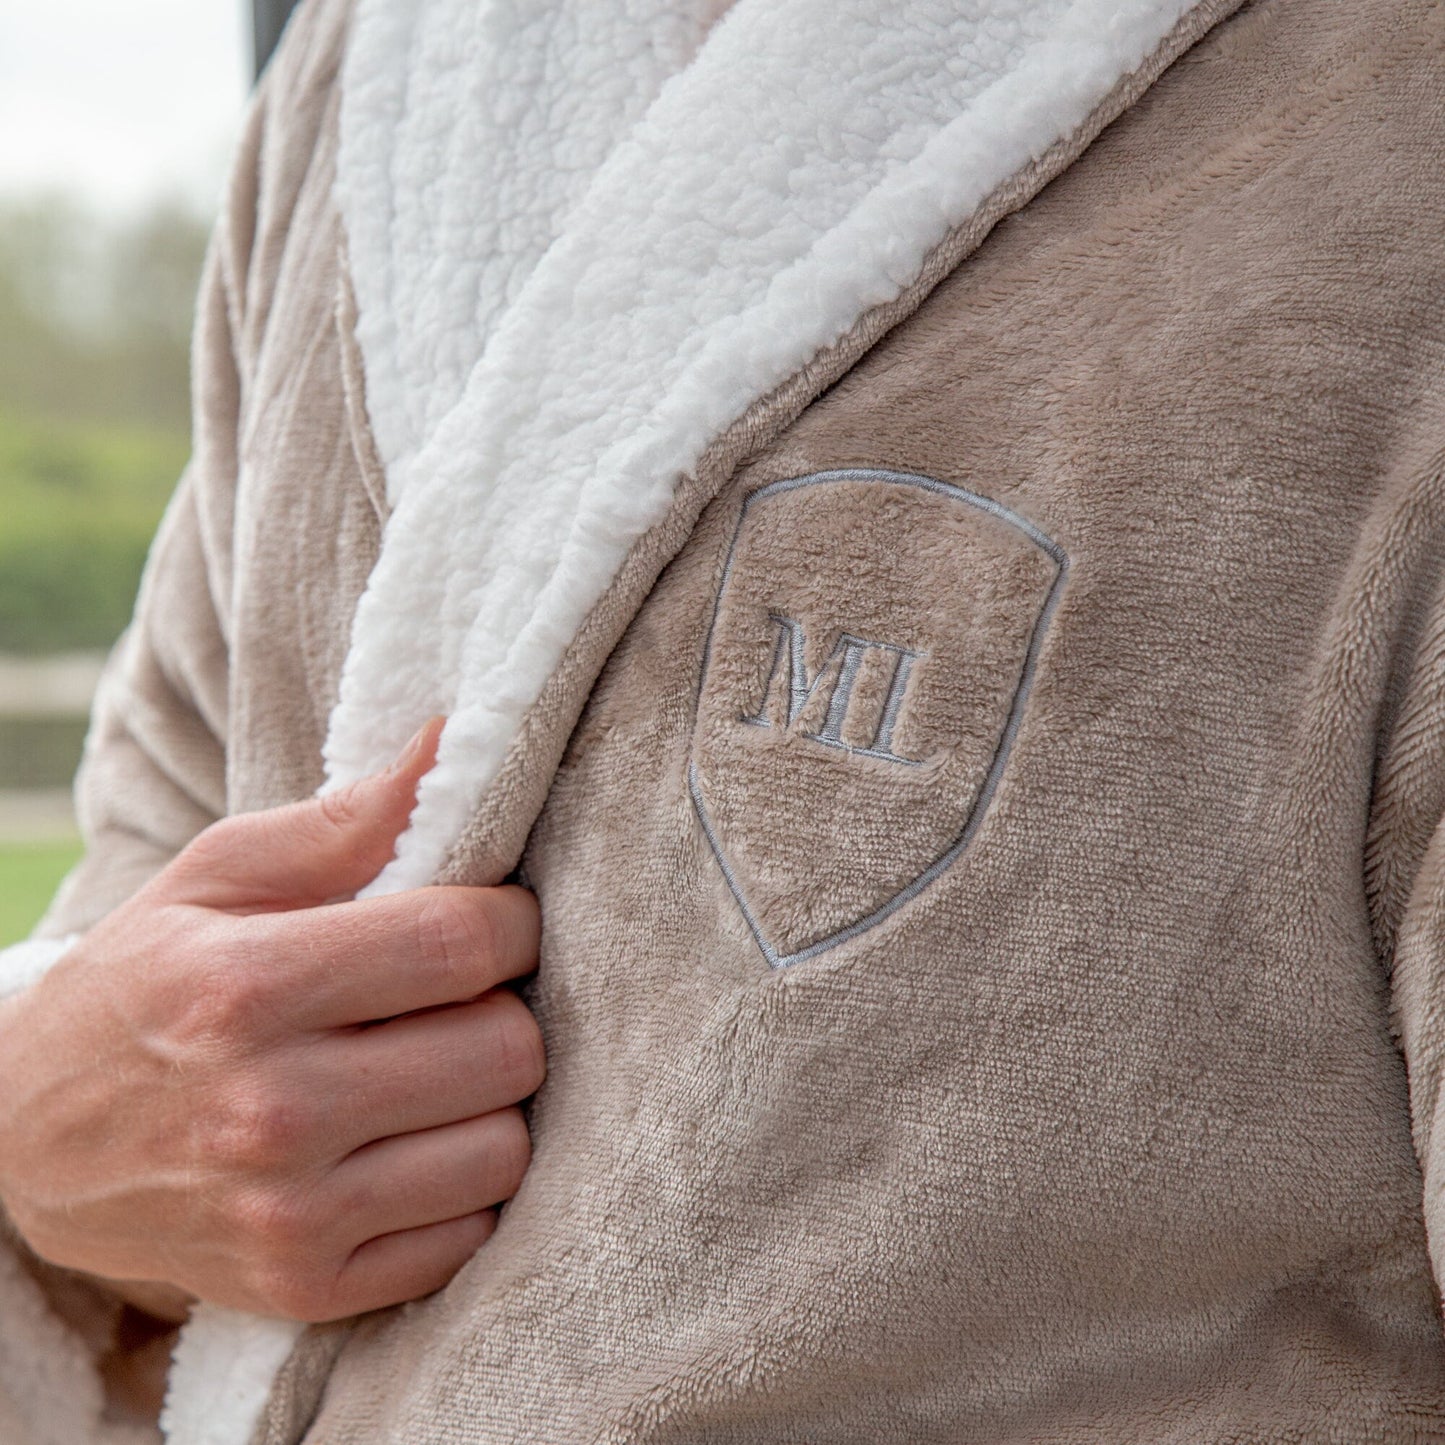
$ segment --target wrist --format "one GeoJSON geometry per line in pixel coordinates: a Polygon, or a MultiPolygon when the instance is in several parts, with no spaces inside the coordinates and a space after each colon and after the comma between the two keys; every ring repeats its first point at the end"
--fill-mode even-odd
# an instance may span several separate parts
{"type": "MultiPolygon", "coordinates": [[[[29,1253],[30,1245],[13,1217],[4,1162],[16,1153],[9,1143],[19,1122],[11,1116],[9,1102],[22,1096],[13,1076],[24,1050],[18,1042],[28,1036],[32,1027],[27,1017],[35,1002],[30,987],[0,999],[0,1228],[29,1253]]],[[[171,1327],[186,1320],[192,1300],[185,1292],[165,1284],[146,1281],[112,1280],[82,1272],[77,1276],[116,1299],[171,1327]]]]}

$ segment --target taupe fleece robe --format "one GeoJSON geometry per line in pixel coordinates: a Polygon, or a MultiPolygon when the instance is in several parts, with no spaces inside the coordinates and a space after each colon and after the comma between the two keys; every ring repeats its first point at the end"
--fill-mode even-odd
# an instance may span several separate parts
{"type": "MultiPolygon", "coordinates": [[[[1079,155],[1063,154],[972,237],[719,438],[588,618],[451,854],[446,878],[489,884],[520,864],[544,911],[543,965],[529,995],[549,1045],[550,1075],[532,1110],[535,1162],[493,1240],[439,1296],[303,1338],[257,1426],[257,1445],[411,1442],[1099,1442],[1403,1442],[1445,1439],[1445,1351],[1436,1281],[1445,1262],[1445,1149],[1438,1140],[1445,982],[1445,7],[1425,0],[1261,0],[1220,21],[1079,155]]],[[[46,921],[52,936],[87,928],[215,817],[312,793],[354,615],[388,517],[332,184],[345,3],[304,10],[256,113],[209,270],[198,342],[196,455],[156,544],[135,619],[103,687],[79,793],[89,851],[46,921]]],[[[25,1394],[6,1316],[5,1441],[56,1440],[62,1404],[25,1394]]]]}

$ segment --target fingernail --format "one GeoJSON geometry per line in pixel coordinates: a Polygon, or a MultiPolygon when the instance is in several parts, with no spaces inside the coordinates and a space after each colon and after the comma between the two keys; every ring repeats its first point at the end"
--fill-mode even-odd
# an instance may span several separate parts
{"type": "Polygon", "coordinates": [[[392,765],[391,770],[395,772],[406,772],[423,753],[434,748],[445,723],[445,717],[436,716],[432,718],[417,731],[405,746],[392,765]]]}

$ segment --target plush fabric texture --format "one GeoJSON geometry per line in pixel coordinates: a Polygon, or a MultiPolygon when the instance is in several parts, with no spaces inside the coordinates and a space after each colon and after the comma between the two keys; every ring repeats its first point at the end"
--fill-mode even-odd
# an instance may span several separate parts
{"type": "Polygon", "coordinates": [[[649,0],[624,6],[592,0],[433,0],[421,5],[360,0],[347,51],[340,161],[345,178],[341,196],[360,318],[357,336],[366,354],[368,411],[393,500],[411,480],[418,451],[462,397],[471,373],[503,317],[561,231],[610,152],[649,108],[664,83],[692,60],[718,7],[715,0],[649,0]]]}
{"type": "Polygon", "coordinates": [[[1349,11],[1293,3],[1258,6],[1216,33],[725,487],[653,591],[590,695],[525,856],[546,916],[546,959],[531,996],[552,1046],[532,1171],[489,1249],[435,1300],[363,1324],[341,1355],[308,1441],[459,1440],[1426,1441],[1445,1431],[1445,1362],[1428,1241],[1441,1239],[1438,1193],[1422,1194],[1411,1120],[1435,1119],[1436,1010],[1415,1011],[1404,979],[1439,979],[1437,883],[1422,858],[1439,823],[1442,505],[1442,190],[1431,172],[1443,21],[1432,5],[1349,11]],[[955,731],[950,763],[976,779],[1040,604],[987,516],[952,522],[969,589],[948,609],[951,556],[932,544],[954,513],[888,510],[860,479],[809,509],[769,511],[773,484],[839,469],[918,474],[986,497],[1038,526],[1069,558],[1015,742],[978,832],[953,868],[876,927],[811,959],[770,970],[699,822],[688,771],[720,763],[708,800],[732,790],[742,859],[812,859],[776,883],[774,928],[804,941],[877,899],[847,895],[839,855],[867,850],[881,895],[947,832],[887,762],[853,756],[854,787],[813,817],[800,801],[826,799],[839,751],[748,725],[773,664],[778,614],[806,624],[820,674],[843,632],[924,652],[898,722],[900,752],[925,756],[945,703],[928,692],[927,661],[945,657],[948,688],[968,686],[952,629],[962,621],[979,653],[1012,646],[955,731]],[[1392,1035],[1381,908],[1395,909],[1395,977],[1411,1073],[1392,1035]]]}
{"type": "MultiPolygon", "coordinates": [[[[307,1332],[259,1417],[257,1442],[510,1441],[1429,1441],[1445,1431],[1445,1359],[1431,1259],[1445,1265],[1439,1138],[1444,504],[1440,10],[1437,4],[1263,0],[1208,37],[1039,195],[1021,186],[895,308],[881,307],[716,439],[566,647],[446,864],[445,877],[489,883],[523,861],[546,918],[543,967],[529,994],[547,1036],[552,1072],[534,1107],[535,1165],[493,1240],[440,1296],[339,1330],[307,1332]],[[800,953],[894,897],[978,818],[966,846],[943,872],[871,927],[773,969],[719,859],[779,949],[800,953]],[[874,748],[893,688],[886,647],[914,653],[888,743],[874,748]],[[782,617],[802,630],[802,704],[777,659],[782,617]],[[848,636],[868,643],[829,743],[848,636]],[[941,798],[909,793],[916,764],[939,768],[941,798]]],[[[258,115],[211,268],[201,335],[198,454],[154,554],[136,624],[110,671],[82,783],[92,847],[46,925],[52,937],[85,928],[214,815],[303,797],[322,782],[321,746],[355,610],[386,520],[385,464],[370,431],[331,184],[342,11],[305,12],[258,115]]],[[[37,1393],[4,1386],[18,1441],[43,1438],[37,1393]]],[[[25,1348],[6,1313],[2,1360],[25,1348]]]]}
{"type": "Polygon", "coordinates": [[[301,1331],[293,1322],[255,1317],[237,1311],[206,1307],[182,1330],[172,1358],[171,1383],[160,1422],[167,1441],[196,1445],[227,1445],[252,1435],[276,1378],[290,1356],[301,1331]]]}

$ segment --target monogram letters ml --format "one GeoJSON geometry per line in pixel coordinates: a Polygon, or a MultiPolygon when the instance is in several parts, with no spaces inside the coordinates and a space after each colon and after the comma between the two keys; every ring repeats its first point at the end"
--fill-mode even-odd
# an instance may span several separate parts
{"type": "Polygon", "coordinates": [[[918,766],[921,760],[904,757],[893,750],[893,739],[913,665],[924,655],[892,644],[871,641],[846,633],[841,634],[828,658],[810,678],[807,670],[805,629],[799,621],[772,613],[769,618],[777,630],[772,662],[761,702],[753,713],[742,717],[741,722],[768,729],[775,725],[768,715],[769,705],[784,675],[785,727],[792,728],[828,679],[832,678],[832,689],[821,725],[814,731],[800,734],[814,743],[906,766],[918,766]],[[879,656],[892,667],[887,693],[869,745],[857,748],[845,741],[842,735],[863,661],[871,653],[879,656]]]}

